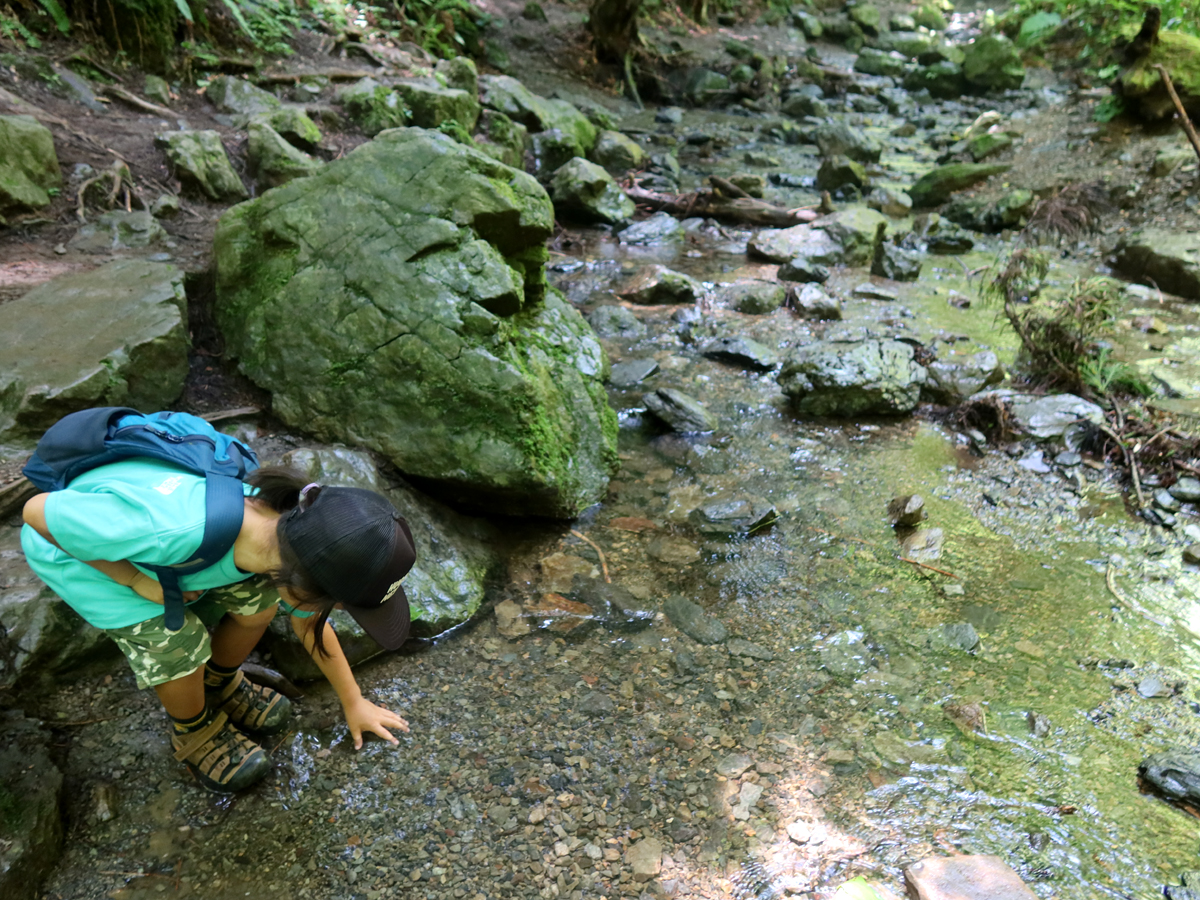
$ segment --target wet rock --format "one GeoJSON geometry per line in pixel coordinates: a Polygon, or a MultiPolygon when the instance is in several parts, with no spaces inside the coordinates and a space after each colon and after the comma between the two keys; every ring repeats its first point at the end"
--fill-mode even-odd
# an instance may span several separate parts
{"type": "Polygon", "coordinates": [[[872,666],[871,653],[863,642],[864,634],[858,631],[843,631],[826,638],[817,649],[822,667],[835,676],[858,676],[872,666]]]}
{"type": "Polygon", "coordinates": [[[1085,422],[1096,424],[1104,421],[1104,411],[1095,404],[1071,394],[1048,395],[1040,397],[1013,394],[1010,398],[1009,407],[1014,420],[1021,429],[1039,439],[1062,438],[1068,430],[1085,422]]]}
{"type": "Polygon", "coordinates": [[[1174,499],[1184,502],[1191,503],[1200,502],[1200,479],[1189,476],[1182,476],[1168,489],[1174,499]]]}
{"type": "Polygon", "coordinates": [[[956,405],[989,386],[1002,382],[1006,374],[994,351],[981,351],[966,358],[952,356],[927,364],[927,379],[922,391],[922,397],[932,402],[951,406],[956,405]]]}
{"type": "Polygon", "coordinates": [[[724,624],[714,617],[705,612],[703,608],[680,595],[673,595],[664,603],[663,610],[668,618],[679,630],[698,643],[706,645],[720,644],[728,638],[728,632],[724,624]]]}
{"type": "Polygon", "coordinates": [[[94,270],[59,276],[16,299],[0,305],[0,406],[0,440],[33,439],[64,415],[88,406],[127,406],[143,409],[167,409],[180,396],[187,373],[187,315],[182,273],[175,266],[134,259],[116,261],[94,270]]]}
{"type": "Polygon", "coordinates": [[[616,304],[600,306],[588,315],[588,322],[599,337],[607,339],[636,339],[646,335],[646,326],[629,310],[616,304]]]}
{"type": "Polygon", "coordinates": [[[635,386],[659,371],[659,364],[652,359],[637,359],[614,364],[611,370],[609,382],[613,387],[626,388],[635,386]]]}
{"type": "Polygon", "coordinates": [[[801,91],[791,93],[781,106],[781,112],[785,115],[798,119],[804,119],[808,117],[824,118],[829,115],[829,107],[818,85],[807,85],[803,87],[815,88],[816,92],[801,91]]]}
{"type": "Polygon", "coordinates": [[[661,871],[663,850],[661,842],[657,839],[648,837],[630,845],[625,852],[625,863],[631,870],[634,881],[640,883],[649,881],[658,876],[661,871]]]}
{"type": "Polygon", "coordinates": [[[670,106],[672,107],[661,107],[655,113],[655,122],[665,124],[678,124],[682,122],[683,112],[682,108],[670,106]]]}
{"type": "Polygon", "coordinates": [[[1162,488],[1158,488],[1153,491],[1152,501],[1155,507],[1170,512],[1178,512],[1182,508],[1182,504],[1170,494],[1168,490],[1162,488]]]}
{"type": "Polygon", "coordinates": [[[1019,52],[1012,42],[1001,34],[992,34],[977,38],[964,48],[963,74],[969,86],[977,92],[994,92],[1019,89],[1024,81],[1025,71],[1019,52]]]}
{"type": "Polygon", "coordinates": [[[703,404],[688,395],[670,388],[662,388],[643,396],[643,400],[648,410],[674,430],[683,433],[697,433],[710,432],[716,430],[716,420],[703,404]]]}
{"type": "Polygon", "coordinates": [[[857,286],[853,292],[854,296],[859,298],[876,300],[888,302],[897,301],[899,298],[895,291],[869,282],[866,282],[857,286]]]}
{"type": "Polygon", "coordinates": [[[576,706],[577,712],[590,717],[602,717],[613,713],[616,709],[616,704],[611,697],[601,691],[590,691],[576,706]]]}
{"type": "Polygon", "coordinates": [[[909,58],[897,51],[888,51],[869,48],[864,48],[859,52],[854,65],[854,71],[877,76],[885,76],[900,79],[905,75],[910,66],[909,58]]]}
{"type": "Polygon", "coordinates": [[[822,157],[844,156],[859,163],[873,164],[878,162],[882,154],[882,145],[874,139],[853,128],[844,122],[839,121],[822,125],[816,129],[815,138],[822,157]]]}
{"type": "Polygon", "coordinates": [[[48,192],[61,187],[62,179],[51,133],[33,117],[24,115],[0,115],[0,224],[4,224],[4,215],[38,209],[48,205],[51,198],[48,192]]]}
{"type": "Polygon", "coordinates": [[[747,781],[742,783],[736,803],[732,804],[731,813],[734,819],[740,821],[745,821],[750,818],[752,809],[759,801],[764,791],[763,787],[756,783],[747,781]]]}
{"type": "Polygon", "coordinates": [[[987,233],[998,233],[1004,229],[1023,225],[1035,202],[1035,198],[1032,192],[1025,190],[1011,191],[993,202],[980,198],[956,199],[947,206],[943,213],[944,217],[958,224],[976,231],[987,233]]]}
{"type": "Polygon", "coordinates": [[[575,592],[578,599],[587,604],[607,628],[620,632],[634,632],[643,630],[654,623],[657,614],[652,610],[646,609],[630,591],[618,584],[608,583],[597,579],[585,580],[577,578],[575,582],[575,592]]]}
{"type": "Polygon", "coordinates": [[[0,896],[17,900],[41,896],[41,883],[49,875],[58,859],[62,846],[63,826],[59,808],[63,777],[50,758],[50,736],[35,722],[14,709],[0,713],[0,799],[5,818],[0,825],[0,896]]]}
{"type": "Polygon", "coordinates": [[[901,552],[907,558],[921,562],[930,562],[940,558],[944,543],[944,531],[939,528],[923,528],[905,536],[901,541],[901,552]]]}
{"type": "Polygon", "coordinates": [[[732,184],[745,192],[751,197],[761,199],[764,195],[767,182],[764,176],[753,173],[734,173],[729,179],[732,184]]]}
{"type": "Polygon", "coordinates": [[[542,575],[541,587],[551,592],[563,592],[571,590],[575,576],[591,578],[598,574],[593,563],[578,556],[561,552],[557,552],[540,559],[538,565],[542,575]]]}
{"type": "Polygon", "coordinates": [[[387,129],[403,127],[409,121],[409,112],[399,94],[369,77],[365,78],[341,89],[337,96],[349,119],[367,136],[372,137],[387,129]]]}
{"type": "Polygon", "coordinates": [[[259,122],[252,122],[248,128],[248,142],[247,159],[250,170],[256,179],[267,186],[277,186],[298,177],[305,177],[316,172],[323,162],[295,148],[270,126],[259,122]]]}
{"type": "Polygon", "coordinates": [[[110,253],[117,250],[147,247],[166,240],[169,236],[148,210],[130,212],[118,209],[102,213],[94,223],[84,225],[68,243],[68,248],[89,253],[110,253]]]}
{"type": "Polygon", "coordinates": [[[550,185],[550,191],[557,213],[566,218],[574,217],[587,221],[596,221],[613,224],[629,220],[635,212],[634,203],[618,186],[611,176],[601,166],[575,157],[554,172],[550,185]]]}
{"type": "Polygon", "coordinates": [[[165,107],[169,107],[173,99],[169,85],[163,78],[152,74],[146,74],[144,81],[143,94],[152,102],[165,107]]]}
{"type": "Polygon", "coordinates": [[[944,60],[912,70],[905,78],[903,84],[906,89],[912,92],[927,91],[935,99],[955,99],[962,95],[966,88],[966,81],[960,66],[952,61],[944,60]]]}
{"type": "Polygon", "coordinates": [[[923,255],[917,251],[906,249],[886,241],[881,241],[877,246],[871,269],[871,274],[894,281],[909,282],[918,280],[923,263],[923,255]]]}
{"type": "Polygon", "coordinates": [[[1200,753],[1180,749],[1152,755],[1144,760],[1139,766],[1138,773],[1150,787],[1172,800],[1186,801],[1194,804],[1200,801],[1200,753]]]}
{"type": "Polygon", "coordinates": [[[478,132],[475,136],[476,148],[504,164],[519,169],[525,169],[525,155],[529,147],[528,131],[525,126],[494,110],[482,110],[477,123],[478,132]]]}
{"type": "Polygon", "coordinates": [[[1042,714],[1029,711],[1026,715],[1027,724],[1029,728],[1030,734],[1037,738],[1044,738],[1050,733],[1051,727],[1051,723],[1048,717],[1042,714]]]}
{"type": "Polygon", "coordinates": [[[946,31],[948,23],[937,0],[924,0],[913,14],[914,23],[918,26],[927,28],[933,31],[946,31]]]}
{"type": "Polygon", "coordinates": [[[770,313],[784,304],[787,289],[781,284],[764,281],[745,281],[720,286],[719,293],[720,298],[738,312],[757,315],[770,313]]]}
{"type": "Polygon", "coordinates": [[[157,135],[155,141],[164,151],[179,178],[186,183],[197,188],[212,200],[240,200],[249,196],[248,191],[231,165],[218,131],[194,131],[170,132],[157,135]]]}
{"type": "Polygon", "coordinates": [[[584,603],[569,599],[557,593],[545,592],[522,603],[523,614],[534,628],[574,639],[582,638],[590,631],[597,621],[590,606],[584,603]]]}
{"type": "Polygon", "coordinates": [[[1145,678],[1138,683],[1136,689],[1138,694],[1145,699],[1163,698],[1172,696],[1175,692],[1173,686],[1166,684],[1162,679],[1154,675],[1145,678]]]}
{"type": "Polygon", "coordinates": [[[732,86],[727,76],[709,69],[701,68],[695,68],[689,74],[685,82],[684,93],[693,106],[704,107],[724,99],[732,86]]]}
{"type": "Polygon", "coordinates": [[[1002,132],[980,134],[968,140],[967,148],[974,162],[978,163],[990,157],[1003,152],[1013,146],[1014,138],[1009,134],[1002,132]]]}
{"type": "Polygon", "coordinates": [[[620,132],[612,131],[601,131],[598,135],[596,143],[590,155],[591,160],[613,174],[620,174],[642,166],[646,158],[646,153],[640,144],[620,132]]]}
{"type": "Polygon", "coordinates": [[[784,229],[763,229],[748,241],[748,251],[751,256],[777,263],[785,263],[802,258],[819,265],[832,266],[845,264],[845,256],[841,244],[823,229],[815,228],[809,224],[803,224],[784,229]]]}
{"type": "Polygon", "coordinates": [[[873,4],[860,2],[848,7],[848,15],[850,19],[861,27],[867,35],[876,35],[880,32],[882,17],[879,8],[873,4]]]}
{"type": "Polygon", "coordinates": [[[524,607],[512,600],[506,600],[496,605],[493,610],[498,633],[509,639],[516,639],[529,634],[533,631],[533,627],[525,614],[524,607]]]}
{"type": "Polygon", "coordinates": [[[842,306],[841,301],[831,296],[815,284],[806,284],[789,298],[789,305],[801,318],[816,320],[842,320],[842,306]]]}
{"type": "Polygon", "coordinates": [[[882,188],[875,188],[870,194],[867,203],[870,208],[877,210],[890,217],[897,218],[903,218],[910,214],[913,204],[911,197],[907,193],[898,190],[882,188]]]}
{"type": "Polygon", "coordinates": [[[905,880],[909,891],[916,900],[1035,900],[1036,895],[1025,885],[1009,865],[997,856],[969,855],[958,855],[947,857],[931,857],[914,864],[904,870],[905,880]]]}
{"type": "MultiPolygon", "coordinates": [[[[867,265],[872,261],[887,229],[887,219],[881,214],[873,210],[861,207],[856,207],[824,216],[811,224],[814,229],[823,231],[840,247],[842,264],[850,266],[867,265]]],[[[823,262],[810,253],[806,254],[802,252],[791,256],[806,255],[814,261],[823,262]]]]}
{"type": "Polygon", "coordinates": [[[704,288],[700,283],[688,276],[656,264],[644,267],[626,287],[618,292],[618,296],[631,302],[643,305],[674,304],[694,303],[704,295],[704,288]]]}
{"type": "Polygon", "coordinates": [[[914,27],[905,29],[895,29],[880,36],[876,43],[881,50],[897,52],[907,59],[917,59],[930,50],[938,41],[937,37],[927,32],[918,32],[914,27]]]}
{"type": "Polygon", "coordinates": [[[283,104],[275,95],[256,86],[247,80],[231,76],[221,76],[211,81],[204,90],[205,98],[216,107],[219,112],[241,116],[245,119],[256,114],[269,113],[282,108],[283,104]]]}
{"type": "Polygon", "coordinates": [[[478,97],[479,90],[478,71],[475,61],[468,56],[459,56],[440,60],[435,65],[435,76],[449,88],[462,90],[474,98],[478,97]]]}
{"type": "Polygon", "coordinates": [[[763,661],[772,661],[777,658],[772,652],[756,644],[741,638],[730,638],[726,644],[726,648],[732,656],[746,657],[763,661]]]}
{"type": "Polygon", "coordinates": [[[892,526],[911,527],[917,526],[926,519],[927,515],[924,505],[924,499],[919,495],[906,495],[890,500],[887,507],[887,516],[888,524],[892,526]]]}
{"type": "Polygon", "coordinates": [[[1055,456],[1054,460],[1055,464],[1065,468],[1075,467],[1081,465],[1082,461],[1082,457],[1079,453],[1072,451],[1063,451],[1055,456]]]}
{"type": "Polygon", "coordinates": [[[832,156],[823,160],[816,176],[816,185],[819,190],[833,191],[848,185],[860,188],[864,187],[868,182],[867,172],[862,165],[844,156],[832,156]]]}
{"type": "Polygon", "coordinates": [[[764,371],[772,369],[778,364],[778,356],[773,350],[754,340],[742,337],[722,337],[712,341],[702,347],[699,353],[706,357],[764,371]]]}
{"type": "Polygon", "coordinates": [[[515,515],[573,515],[604,492],[615,455],[615,421],[603,383],[609,363],[583,318],[545,283],[546,241],[554,216],[547,194],[532,178],[434,131],[396,128],[303,178],[225,212],[215,234],[217,320],[244,373],[273,394],[274,413],[321,439],[346,440],[372,448],[449,499],[515,515]],[[296,358],[285,348],[300,344],[322,349],[296,358]],[[381,333],[402,336],[381,342],[381,333]]]}
{"type": "Polygon", "coordinates": [[[586,157],[594,147],[598,136],[597,128],[569,101],[554,99],[547,99],[534,94],[516,79],[509,76],[480,76],[480,99],[484,106],[502,113],[525,126],[533,133],[556,131],[560,132],[561,140],[574,151],[572,155],[586,157]]]}
{"type": "Polygon", "coordinates": [[[806,256],[800,256],[788,261],[782,265],[778,271],[777,276],[781,281],[788,281],[804,283],[823,284],[829,279],[830,272],[827,266],[814,262],[806,256]]]}
{"type": "Polygon", "coordinates": [[[862,415],[892,415],[909,413],[917,405],[926,371],[916,363],[912,345],[892,340],[865,340],[853,342],[819,342],[799,348],[786,359],[777,380],[798,411],[807,416],[846,418],[862,415]]]}
{"type": "Polygon", "coordinates": [[[481,110],[479,102],[474,92],[441,85],[434,79],[397,80],[393,88],[409,111],[409,122],[415,126],[425,128],[437,128],[447,122],[455,122],[469,133],[473,130],[481,110]]]}
{"type": "Polygon", "coordinates": [[[714,498],[689,513],[688,521],[699,533],[708,537],[729,537],[755,534],[776,521],[779,516],[772,505],[762,500],[726,496],[714,498]]]}
{"type": "Polygon", "coordinates": [[[118,816],[120,807],[120,797],[115,786],[111,784],[104,783],[95,785],[92,791],[90,811],[87,816],[89,824],[95,824],[110,821],[118,816]]]}
{"type": "Polygon", "coordinates": [[[969,622],[943,624],[933,629],[931,637],[934,644],[953,649],[969,652],[975,649],[979,645],[980,639],[975,629],[969,622]]]}
{"type": "Polygon", "coordinates": [[[956,163],[936,168],[919,179],[909,191],[915,208],[935,206],[945,202],[954,192],[966,189],[997,174],[1007,171],[1010,167],[1006,165],[992,164],[956,163]]]}
{"type": "Polygon", "coordinates": [[[1115,251],[1115,268],[1124,276],[1141,283],[1157,285],[1162,290],[1192,300],[1200,300],[1200,234],[1164,229],[1147,229],[1122,237],[1115,251]]]}
{"type": "Polygon", "coordinates": [[[622,244],[644,246],[653,246],[679,240],[683,234],[682,227],[677,219],[665,212],[659,212],[622,230],[619,235],[619,239],[622,244]]]}
{"type": "Polygon", "coordinates": [[[1167,93],[1155,66],[1162,65],[1171,73],[1176,90],[1185,108],[1194,118],[1200,102],[1200,38],[1180,31],[1160,30],[1148,50],[1124,69],[1118,77],[1114,90],[1137,105],[1137,112],[1145,119],[1156,120],[1173,117],[1175,113],[1173,102],[1167,93]]]}

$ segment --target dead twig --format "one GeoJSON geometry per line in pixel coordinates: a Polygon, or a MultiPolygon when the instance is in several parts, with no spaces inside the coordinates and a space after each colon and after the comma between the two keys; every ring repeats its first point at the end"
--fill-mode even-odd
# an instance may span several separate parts
{"type": "Polygon", "coordinates": [[[914,565],[952,578],[959,579],[959,576],[949,572],[929,565],[907,557],[897,557],[900,561],[914,565]]]}
{"type": "Polygon", "coordinates": [[[55,722],[50,724],[51,728],[72,727],[78,727],[112,720],[119,716],[114,715],[73,722],[55,722]]]}
{"type": "Polygon", "coordinates": [[[1153,623],[1162,626],[1167,626],[1167,622],[1156,617],[1135,601],[1123,595],[1117,588],[1115,577],[1115,568],[1110,560],[1107,567],[1105,579],[1106,585],[1113,597],[1121,604],[1131,609],[1153,623]]]}
{"type": "Polygon", "coordinates": [[[1130,471],[1138,503],[1139,512],[1146,507],[1145,497],[1142,490],[1139,470],[1133,456],[1128,447],[1120,437],[1110,428],[1106,425],[1098,425],[1099,430],[1111,439],[1121,451],[1125,460],[1126,464],[1130,471]]]}
{"type": "Polygon", "coordinates": [[[176,113],[169,109],[146,101],[119,85],[103,85],[101,92],[120,100],[133,108],[167,119],[175,118],[176,113]]]}
{"type": "Polygon", "coordinates": [[[572,529],[569,533],[586,543],[594,549],[598,555],[603,576],[606,583],[611,583],[611,579],[609,573],[604,553],[598,545],[590,539],[578,531],[572,529]]]}
{"type": "Polygon", "coordinates": [[[1188,138],[1192,145],[1198,159],[1200,159],[1200,139],[1176,91],[1170,76],[1165,67],[1159,63],[1153,66],[1159,73],[1163,83],[1167,90],[1172,100],[1188,138]]]}

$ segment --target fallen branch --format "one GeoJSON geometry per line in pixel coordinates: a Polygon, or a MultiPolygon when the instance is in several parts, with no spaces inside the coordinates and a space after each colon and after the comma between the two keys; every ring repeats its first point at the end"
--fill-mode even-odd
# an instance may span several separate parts
{"type": "Polygon", "coordinates": [[[711,192],[697,192],[686,194],[669,194],[656,192],[634,185],[625,188],[626,194],[639,205],[681,217],[699,216],[763,227],[777,227],[784,228],[814,220],[819,217],[815,212],[807,210],[790,210],[748,197],[732,198],[719,196],[711,192]]]}
{"type": "Polygon", "coordinates": [[[1159,73],[1163,83],[1171,98],[1181,121],[1183,127],[1199,160],[1200,158],[1200,138],[1190,120],[1176,91],[1170,76],[1165,67],[1159,63],[1153,66],[1159,73]]]}
{"type": "Polygon", "coordinates": [[[1111,439],[1118,447],[1122,451],[1126,464],[1130,471],[1137,498],[1139,512],[1147,507],[1141,485],[1139,470],[1131,452],[1124,442],[1117,435],[1112,429],[1105,425],[1099,425],[1099,430],[1111,439]]]}
{"type": "Polygon", "coordinates": [[[1121,604],[1133,610],[1155,624],[1166,627],[1167,622],[1156,617],[1136,602],[1120,593],[1117,587],[1115,577],[1115,569],[1110,560],[1107,567],[1105,579],[1106,585],[1113,597],[1121,604]]]}
{"type": "Polygon", "coordinates": [[[374,73],[370,71],[333,70],[327,71],[292,73],[285,73],[263,74],[252,79],[257,85],[298,84],[304,79],[319,76],[327,78],[331,81],[357,81],[374,73]]]}
{"type": "Polygon", "coordinates": [[[598,555],[604,579],[606,583],[611,583],[604,553],[598,545],[590,539],[578,531],[572,529],[570,533],[586,543],[594,549],[598,555]]]}
{"type": "Polygon", "coordinates": [[[914,565],[952,578],[959,579],[959,576],[949,572],[929,565],[907,557],[897,557],[900,561],[914,565]]]}
{"type": "Polygon", "coordinates": [[[241,407],[211,412],[200,415],[201,418],[210,423],[260,413],[261,409],[254,406],[241,407]]]}
{"type": "Polygon", "coordinates": [[[142,99],[119,85],[102,85],[101,92],[117,99],[138,110],[169,119],[174,118],[177,113],[167,108],[154,104],[142,99]]]}
{"type": "Polygon", "coordinates": [[[713,187],[725,197],[730,198],[734,198],[753,199],[749,193],[740,188],[729,180],[716,175],[711,175],[709,180],[713,187]]]}

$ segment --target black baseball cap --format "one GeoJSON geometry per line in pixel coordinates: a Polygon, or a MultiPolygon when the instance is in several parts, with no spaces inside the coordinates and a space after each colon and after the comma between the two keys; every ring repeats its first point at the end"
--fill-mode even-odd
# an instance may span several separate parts
{"type": "Polygon", "coordinates": [[[409,633],[410,608],[401,580],[415,563],[415,545],[407,523],[386,498],[372,491],[347,487],[329,487],[313,484],[304,488],[299,505],[285,516],[282,532],[304,569],[329,596],[338,602],[375,641],[388,650],[400,648],[409,633]]]}

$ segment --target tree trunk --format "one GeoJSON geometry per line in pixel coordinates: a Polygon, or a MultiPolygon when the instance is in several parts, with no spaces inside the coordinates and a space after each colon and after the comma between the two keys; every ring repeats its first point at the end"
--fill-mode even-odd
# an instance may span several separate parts
{"type": "Polygon", "coordinates": [[[637,18],[642,0],[592,0],[589,12],[589,28],[594,38],[597,56],[599,62],[625,64],[627,56],[638,40],[637,18]]]}

